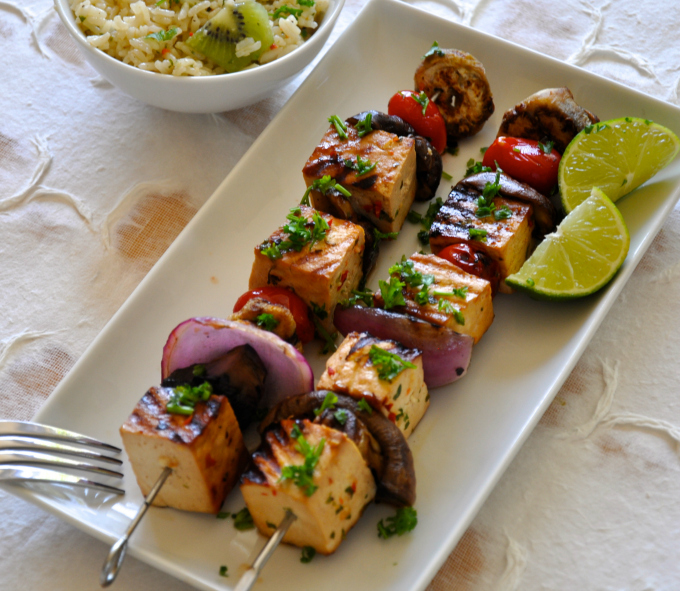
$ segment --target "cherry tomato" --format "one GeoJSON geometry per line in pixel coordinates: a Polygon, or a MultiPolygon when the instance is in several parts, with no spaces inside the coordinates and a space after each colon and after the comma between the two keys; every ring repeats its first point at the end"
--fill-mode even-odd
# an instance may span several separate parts
{"type": "Polygon", "coordinates": [[[547,195],[557,183],[558,169],[561,156],[556,150],[552,149],[547,153],[537,141],[533,140],[501,136],[497,138],[485,152],[482,164],[496,170],[496,163],[506,173],[517,180],[526,183],[541,193],[547,195]]]}
{"type": "Polygon", "coordinates": [[[440,251],[437,256],[450,262],[466,272],[477,276],[490,282],[493,296],[497,293],[500,280],[500,273],[498,263],[491,258],[487,254],[468,243],[458,243],[449,246],[440,251]]]}
{"type": "Polygon", "coordinates": [[[260,298],[272,303],[285,306],[291,312],[296,324],[296,330],[298,337],[303,344],[310,342],[314,337],[314,326],[309,316],[308,308],[304,301],[292,291],[282,287],[268,286],[246,292],[238,298],[232,311],[237,312],[250,300],[254,298],[260,298]]]}
{"type": "Polygon", "coordinates": [[[437,105],[426,97],[424,93],[408,90],[397,92],[388,102],[388,114],[398,116],[412,126],[417,134],[427,138],[439,153],[443,153],[446,148],[447,140],[446,125],[437,105]],[[427,103],[424,109],[422,103],[427,103]]]}

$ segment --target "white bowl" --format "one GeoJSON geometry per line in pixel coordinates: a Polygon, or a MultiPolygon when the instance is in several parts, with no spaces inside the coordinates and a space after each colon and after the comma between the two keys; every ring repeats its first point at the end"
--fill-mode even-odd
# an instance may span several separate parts
{"type": "Polygon", "coordinates": [[[328,9],[315,33],[301,46],[290,53],[267,64],[236,73],[197,77],[185,76],[179,77],[146,71],[124,63],[89,44],[84,33],[77,25],[68,0],[54,0],[55,7],[62,21],[92,67],[103,77],[129,95],[151,105],[169,110],[192,113],[213,113],[237,109],[259,101],[287,83],[312,61],[326,42],[344,4],[344,0],[330,0],[328,9]]]}

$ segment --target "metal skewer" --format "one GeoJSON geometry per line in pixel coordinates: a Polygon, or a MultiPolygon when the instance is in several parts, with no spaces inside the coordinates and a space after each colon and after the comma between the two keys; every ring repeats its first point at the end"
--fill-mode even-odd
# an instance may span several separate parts
{"type": "Polygon", "coordinates": [[[286,509],[286,513],[283,519],[274,533],[260,552],[253,562],[250,568],[243,573],[234,591],[249,591],[252,587],[260,573],[271,556],[278,546],[292,524],[298,518],[290,509],[286,509]]]}
{"type": "Polygon", "coordinates": [[[167,479],[172,472],[172,468],[166,466],[158,479],[146,497],[125,533],[112,545],[100,575],[100,585],[107,588],[116,578],[125,556],[129,538],[132,534],[159,492],[167,479]]]}

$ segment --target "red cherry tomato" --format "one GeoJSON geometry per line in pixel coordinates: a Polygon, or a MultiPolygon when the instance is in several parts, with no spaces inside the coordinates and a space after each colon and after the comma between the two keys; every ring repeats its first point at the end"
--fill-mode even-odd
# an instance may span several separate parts
{"type": "Polygon", "coordinates": [[[254,298],[260,298],[272,303],[285,306],[291,313],[295,321],[297,336],[303,344],[310,342],[314,337],[314,326],[309,316],[308,308],[304,301],[292,291],[282,287],[268,286],[246,292],[238,298],[232,311],[237,312],[250,300],[254,298]]]}
{"type": "Polygon", "coordinates": [[[437,105],[422,93],[409,90],[405,90],[397,93],[391,98],[388,104],[388,114],[398,116],[412,126],[417,134],[427,138],[439,153],[443,153],[446,148],[447,140],[446,125],[437,105]],[[425,109],[422,108],[425,101],[427,101],[425,109]]]}
{"type": "Polygon", "coordinates": [[[466,272],[477,276],[490,282],[493,296],[497,293],[500,280],[500,273],[498,263],[481,250],[468,243],[459,243],[446,247],[436,255],[450,262],[466,272]]]}
{"type": "Polygon", "coordinates": [[[556,150],[552,149],[547,154],[539,143],[533,140],[501,136],[497,138],[485,152],[482,164],[496,170],[496,163],[505,172],[512,177],[529,185],[541,193],[547,195],[557,183],[558,169],[561,156],[556,150]]]}

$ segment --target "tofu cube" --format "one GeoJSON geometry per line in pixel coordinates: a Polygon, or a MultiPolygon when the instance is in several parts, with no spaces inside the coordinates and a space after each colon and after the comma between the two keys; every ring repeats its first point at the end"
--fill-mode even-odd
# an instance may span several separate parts
{"type": "Polygon", "coordinates": [[[297,517],[282,541],[301,547],[310,546],[323,555],[333,553],[360,517],[364,509],[375,498],[376,486],[372,474],[358,448],[344,433],[323,425],[305,421],[285,420],[266,433],[261,448],[254,453],[251,466],[241,478],[241,491],[258,530],[265,536],[271,536],[284,517],[286,508],[290,508],[297,517]],[[291,434],[296,424],[307,443],[314,449],[323,440],[323,448],[313,472],[312,482],[317,488],[310,494],[293,480],[281,478],[283,467],[304,465],[305,458],[298,450],[299,444],[291,434]]]}
{"type": "Polygon", "coordinates": [[[144,496],[148,494],[164,468],[171,467],[173,471],[154,500],[155,506],[168,506],[182,510],[209,513],[218,513],[228,493],[236,483],[248,460],[248,456],[237,420],[227,398],[213,395],[205,402],[197,402],[194,414],[189,416],[167,413],[166,407],[172,396],[174,389],[152,387],[142,398],[119,430],[138,483],[144,496]]]}
{"type": "Polygon", "coordinates": [[[430,398],[424,379],[422,360],[422,353],[416,349],[409,349],[392,340],[380,340],[366,333],[351,332],[347,335],[337,350],[327,361],[326,368],[317,385],[317,390],[330,390],[350,395],[355,398],[368,398],[372,407],[379,408],[381,412],[399,427],[406,439],[411,434],[429,406],[430,398]],[[393,380],[380,379],[378,369],[371,360],[370,352],[373,346],[386,350],[415,365],[415,368],[404,368],[393,380]]]}
{"type": "Polygon", "coordinates": [[[494,317],[491,287],[488,281],[466,272],[448,261],[431,254],[422,254],[416,253],[410,257],[414,264],[414,271],[435,276],[435,282],[430,288],[430,293],[437,292],[465,293],[462,297],[458,295],[447,296],[435,295],[434,299],[438,302],[419,305],[415,300],[416,289],[409,287],[405,296],[407,313],[436,325],[445,326],[459,333],[472,336],[476,344],[493,322],[494,317]],[[439,304],[440,299],[448,301],[458,313],[447,312],[447,304],[439,304]]]}
{"type": "MultiPolygon", "coordinates": [[[[300,251],[290,250],[283,252],[280,258],[271,258],[262,252],[268,245],[278,244],[287,239],[287,233],[281,228],[275,231],[269,239],[255,248],[255,257],[249,282],[249,290],[271,285],[275,285],[289,288],[302,298],[317,315],[328,331],[334,331],[332,321],[333,313],[338,302],[348,298],[361,280],[365,237],[363,228],[349,221],[337,219],[323,212],[322,216],[330,226],[324,239],[304,246],[300,251]]],[[[301,215],[310,221],[315,210],[308,207],[301,207],[301,215]]]]}
{"type": "Polygon", "coordinates": [[[501,279],[499,291],[510,294],[512,290],[505,284],[504,279],[519,270],[528,256],[532,245],[531,237],[534,224],[532,217],[532,205],[497,197],[493,201],[497,211],[505,206],[513,213],[509,218],[496,221],[492,215],[482,218],[476,217],[478,195],[474,192],[454,189],[438,213],[430,230],[430,246],[435,255],[448,246],[459,243],[469,242],[486,253],[499,264],[501,279]],[[469,230],[481,230],[487,233],[484,239],[473,239],[469,230]]]}
{"type": "Polygon", "coordinates": [[[319,209],[337,214],[342,210],[346,217],[351,210],[370,221],[382,232],[399,232],[414,200],[417,187],[415,141],[412,137],[403,137],[381,130],[375,130],[360,138],[355,128],[347,124],[347,139],[340,138],[334,126],[330,127],[306,163],[302,172],[307,186],[327,175],[334,179],[352,194],[346,199],[350,207],[339,206],[318,190],[311,191],[312,204],[319,209]],[[366,167],[376,166],[369,171],[357,170],[359,160],[363,162],[371,162],[366,167]]]}

